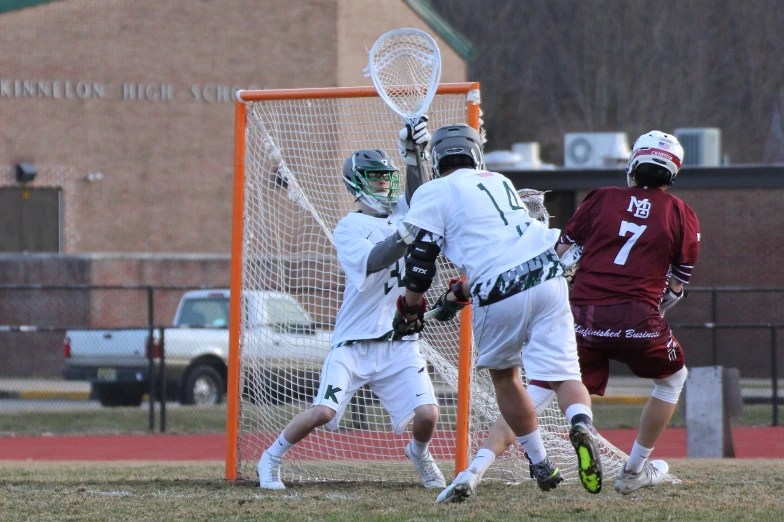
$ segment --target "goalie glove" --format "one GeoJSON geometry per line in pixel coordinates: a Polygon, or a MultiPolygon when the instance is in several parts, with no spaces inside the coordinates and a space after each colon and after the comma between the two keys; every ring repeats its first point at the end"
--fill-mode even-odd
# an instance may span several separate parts
{"type": "Polygon", "coordinates": [[[662,296],[659,306],[659,313],[663,318],[667,311],[676,305],[678,301],[687,296],[685,289],[686,288],[682,288],[680,293],[676,293],[672,288],[668,286],[662,296]]]}
{"type": "Polygon", "coordinates": [[[419,145],[421,163],[429,159],[429,153],[427,150],[431,139],[431,135],[427,128],[428,117],[423,114],[415,125],[407,124],[400,130],[398,143],[400,156],[407,165],[417,166],[415,145],[419,145]]]}
{"type": "Polygon", "coordinates": [[[471,303],[470,297],[465,295],[462,290],[462,281],[459,279],[451,279],[449,285],[449,289],[440,296],[434,308],[438,310],[434,316],[435,319],[442,322],[449,321],[455,318],[458,312],[471,303]],[[455,301],[451,301],[446,298],[451,291],[456,299],[455,301]]]}
{"type": "Polygon", "coordinates": [[[412,307],[408,306],[405,300],[405,296],[399,296],[397,302],[392,324],[393,331],[392,336],[392,340],[400,340],[401,338],[421,332],[424,328],[424,315],[427,309],[426,299],[423,297],[420,305],[412,307]],[[416,314],[416,317],[408,320],[407,315],[416,314]]]}

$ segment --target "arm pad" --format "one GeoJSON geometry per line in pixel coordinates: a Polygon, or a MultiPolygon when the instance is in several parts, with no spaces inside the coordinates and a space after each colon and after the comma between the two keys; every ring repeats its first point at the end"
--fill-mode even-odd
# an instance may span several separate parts
{"type": "Polygon", "coordinates": [[[423,293],[429,289],[436,274],[436,267],[435,262],[440,252],[440,247],[434,242],[421,241],[421,232],[420,237],[409,246],[406,258],[406,266],[405,275],[403,280],[406,288],[414,292],[423,293]]]}
{"type": "Polygon", "coordinates": [[[406,254],[407,249],[407,245],[399,240],[398,232],[396,232],[384,240],[373,247],[368,256],[366,270],[368,274],[376,273],[388,267],[406,254]]]}

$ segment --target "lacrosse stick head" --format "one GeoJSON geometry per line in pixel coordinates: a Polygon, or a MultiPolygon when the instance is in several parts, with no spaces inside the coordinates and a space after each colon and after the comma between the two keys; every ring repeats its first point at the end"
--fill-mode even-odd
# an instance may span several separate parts
{"type": "Polygon", "coordinates": [[[546,192],[539,191],[532,189],[525,188],[517,190],[518,196],[531,217],[547,225],[549,224],[549,219],[551,218],[544,204],[544,196],[546,192]]]}
{"type": "Polygon", "coordinates": [[[441,66],[440,54],[436,42],[426,33],[420,30],[411,28],[403,28],[387,32],[376,41],[369,52],[369,60],[366,72],[371,78],[378,94],[390,108],[408,122],[415,123],[427,110],[435,94],[440,80],[441,66]]]}

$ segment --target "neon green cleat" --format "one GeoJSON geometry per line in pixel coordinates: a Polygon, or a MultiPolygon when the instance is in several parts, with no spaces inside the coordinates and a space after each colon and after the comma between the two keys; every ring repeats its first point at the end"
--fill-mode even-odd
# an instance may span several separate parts
{"type": "Polygon", "coordinates": [[[548,491],[554,488],[563,481],[559,468],[554,465],[547,457],[545,460],[535,465],[529,463],[531,478],[535,478],[539,487],[543,491],[548,491]]]}
{"type": "Polygon", "coordinates": [[[578,462],[578,473],[580,481],[588,492],[592,494],[598,494],[602,488],[602,473],[600,452],[595,437],[595,430],[591,424],[582,422],[578,422],[571,429],[569,435],[570,441],[577,454],[578,462]]]}

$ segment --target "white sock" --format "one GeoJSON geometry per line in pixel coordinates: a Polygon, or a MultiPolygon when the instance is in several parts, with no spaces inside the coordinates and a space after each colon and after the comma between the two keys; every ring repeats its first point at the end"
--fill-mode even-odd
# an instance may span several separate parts
{"type": "Polygon", "coordinates": [[[468,469],[470,471],[481,478],[486,471],[492,464],[496,457],[493,451],[482,447],[477,453],[474,459],[468,469]]]}
{"type": "Polygon", "coordinates": [[[518,441],[524,449],[532,464],[538,464],[546,459],[547,455],[539,429],[527,435],[516,437],[518,441]]]}
{"type": "Polygon", "coordinates": [[[294,446],[294,444],[289,443],[284,437],[282,432],[277,440],[265,451],[272,456],[277,458],[281,458],[286,452],[294,446]]]}
{"type": "Polygon", "coordinates": [[[544,388],[534,385],[528,385],[527,391],[535,406],[535,409],[537,416],[541,415],[549,406],[555,397],[555,392],[550,389],[544,388]]]}
{"type": "Polygon", "coordinates": [[[427,454],[429,442],[421,442],[413,438],[412,438],[408,446],[409,446],[411,452],[414,456],[421,457],[427,454]]]}
{"type": "Polygon", "coordinates": [[[592,412],[589,406],[578,403],[575,403],[568,407],[564,413],[568,420],[571,425],[574,416],[581,414],[587,415],[592,420],[592,412]]]}
{"type": "Polygon", "coordinates": [[[626,471],[636,474],[641,472],[646,463],[648,458],[652,452],[654,448],[646,448],[642,446],[635,440],[629,459],[625,467],[626,471]]]}

